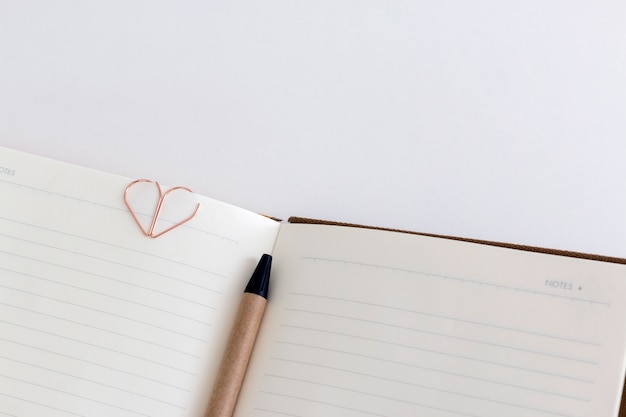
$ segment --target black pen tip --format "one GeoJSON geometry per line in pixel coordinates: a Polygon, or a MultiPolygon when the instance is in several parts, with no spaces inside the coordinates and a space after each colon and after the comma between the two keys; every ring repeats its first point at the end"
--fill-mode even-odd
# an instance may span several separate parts
{"type": "Polygon", "coordinates": [[[263,297],[267,299],[269,285],[272,257],[271,255],[263,254],[246,287],[244,292],[255,294],[263,297]]]}

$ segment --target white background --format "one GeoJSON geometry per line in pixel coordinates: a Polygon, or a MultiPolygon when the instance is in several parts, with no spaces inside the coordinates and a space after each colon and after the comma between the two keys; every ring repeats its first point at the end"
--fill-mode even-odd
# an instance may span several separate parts
{"type": "Polygon", "coordinates": [[[311,0],[307,1],[16,1],[0,0],[0,145],[136,178],[151,178],[168,185],[185,185],[202,194],[278,218],[297,215],[626,257],[626,1],[424,1],[311,0]]]}

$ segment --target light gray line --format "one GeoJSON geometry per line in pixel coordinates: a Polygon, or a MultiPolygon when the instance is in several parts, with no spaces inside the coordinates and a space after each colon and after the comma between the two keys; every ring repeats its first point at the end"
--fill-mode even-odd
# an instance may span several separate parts
{"type": "Polygon", "coordinates": [[[524,288],[514,287],[491,283],[483,281],[469,279],[443,275],[407,269],[391,267],[383,265],[372,264],[348,261],[327,258],[301,257],[300,259],[315,261],[322,261],[347,264],[374,268],[383,269],[407,273],[410,274],[419,274],[427,276],[453,280],[461,282],[466,282],[475,284],[516,291],[529,293],[537,295],[542,295],[555,298],[559,298],[582,302],[587,302],[593,304],[599,304],[607,306],[611,306],[609,302],[596,300],[586,299],[575,297],[571,297],[555,294],[532,290],[524,288]]]}
{"type": "MultiPolygon", "coordinates": [[[[381,414],[373,413],[362,410],[341,406],[334,404],[322,401],[307,398],[272,392],[266,391],[260,391],[261,393],[280,396],[300,400],[312,402],[352,411],[354,411],[365,414],[387,417],[387,416],[381,414]]],[[[483,417],[474,414],[470,414],[428,405],[419,403],[411,402],[375,395],[374,396],[389,400],[407,403],[413,405],[429,409],[451,413],[468,417],[483,417]]],[[[372,395],[365,393],[360,393],[366,395],[372,395]]],[[[274,376],[266,374],[266,376],[274,376]]],[[[353,391],[358,393],[358,391],[353,391]]]]}
{"type": "Polygon", "coordinates": [[[71,411],[58,408],[45,404],[37,402],[31,400],[18,397],[3,393],[0,392],[0,396],[2,396],[10,398],[28,403],[33,404],[44,407],[49,409],[54,410],[73,415],[80,417],[88,417],[84,415],[72,412],[71,411]]]}
{"type": "MultiPolygon", "coordinates": [[[[206,340],[182,333],[146,322],[125,316],[94,308],[47,296],[17,288],[7,286],[0,284],[0,287],[30,295],[65,304],[89,310],[97,312],[114,317],[127,320],[168,332],[192,339],[205,343],[206,340]]],[[[29,276],[29,275],[22,273],[18,273],[24,275],[29,276]]],[[[7,270],[5,269],[0,267],[0,270],[7,270]]]]}
{"type": "Polygon", "coordinates": [[[53,388],[48,386],[24,380],[17,378],[11,377],[7,375],[0,374],[0,377],[2,377],[23,383],[63,394],[71,396],[106,406],[120,410],[147,417],[151,417],[149,415],[145,414],[126,408],[118,406],[102,401],[58,389],[53,388]]]}
{"type": "Polygon", "coordinates": [[[91,343],[69,337],[46,331],[26,326],[0,319],[0,323],[3,323],[26,329],[57,337],[78,343],[112,352],[140,360],[160,366],[168,368],[190,375],[197,375],[193,372],[187,371],[186,370],[158,362],[139,356],[91,343]]]}
{"type": "Polygon", "coordinates": [[[513,350],[521,352],[556,358],[571,361],[594,365],[598,365],[598,362],[578,358],[574,358],[552,353],[543,352],[522,348],[489,342],[431,331],[404,326],[370,320],[363,319],[346,316],[314,311],[300,309],[286,308],[285,310],[304,313],[315,314],[337,318],[340,318],[395,328],[412,331],[425,334],[469,342],[500,348],[513,350]]]}
{"type": "Polygon", "coordinates": [[[0,340],[33,349],[70,359],[85,363],[106,369],[121,373],[127,375],[166,386],[185,392],[190,392],[190,390],[185,388],[174,385],[168,383],[130,372],[98,363],[79,358],[45,349],[40,347],[31,345],[0,337],[0,340]]]}
{"type": "Polygon", "coordinates": [[[34,314],[55,318],[55,319],[97,330],[138,341],[144,343],[174,352],[198,359],[201,359],[201,356],[196,355],[153,342],[143,339],[125,334],[94,326],[46,313],[44,313],[30,309],[2,302],[0,302],[0,305],[2,305],[30,312],[34,314]]]}
{"type": "Polygon", "coordinates": [[[40,369],[57,374],[73,378],[120,391],[133,395],[157,402],[174,407],[181,409],[185,409],[185,407],[172,403],[156,398],[145,395],[119,387],[102,383],[97,381],[86,378],[52,369],[40,366],[30,363],[21,361],[11,358],[0,356],[0,358],[25,365],[40,369]]]}
{"type": "MultiPolygon", "coordinates": [[[[27,188],[36,191],[60,197],[94,205],[100,207],[120,212],[127,212],[127,208],[121,208],[103,204],[88,200],[86,200],[75,197],[53,192],[51,191],[34,187],[15,183],[5,180],[0,180],[0,183],[5,183],[19,187],[27,188]]],[[[120,248],[126,249],[140,253],[145,253],[143,252],[111,244],[80,236],[45,228],[40,226],[24,223],[10,219],[0,217],[0,219],[3,219],[51,231],[56,232],[75,237],[120,248]]],[[[189,225],[184,224],[179,227],[182,227],[194,230],[208,235],[213,236],[232,243],[238,245],[239,242],[231,238],[223,236],[189,225]]],[[[186,264],[183,263],[172,260],[170,261],[184,265],[186,264]]],[[[186,265],[194,268],[201,269],[190,265],[186,265]]],[[[164,220],[174,223],[173,221],[165,219],[164,220]]],[[[151,254],[146,253],[151,256],[156,256],[151,254]]],[[[168,258],[160,258],[164,260],[168,258]]]]}
{"type": "Polygon", "coordinates": [[[518,329],[504,326],[464,319],[437,314],[425,312],[381,304],[356,300],[347,299],[322,295],[295,292],[291,292],[290,294],[309,297],[327,299],[337,301],[353,303],[399,311],[412,313],[435,318],[461,322],[464,323],[503,330],[553,339],[600,347],[603,345],[600,343],[563,337],[554,335],[535,332],[522,329],[518,329]]]}
{"type": "MultiPolygon", "coordinates": [[[[270,374],[265,374],[266,376],[293,381],[306,383],[355,393],[379,398],[387,400],[395,401],[424,407],[424,404],[371,393],[354,389],[302,379],[270,374]]],[[[466,394],[441,389],[433,389],[436,391],[448,394],[461,396],[482,401],[490,402],[510,407],[519,408],[564,417],[575,417],[575,416],[538,408],[486,398],[478,396],[466,394]]],[[[441,409],[441,410],[451,412],[460,413],[456,411],[447,409],[441,409]]],[[[427,406],[425,407],[435,408],[431,406],[427,406]]]]}
{"type": "MultiPolygon", "coordinates": [[[[344,406],[339,405],[323,401],[307,398],[289,395],[285,394],[261,390],[259,392],[264,394],[280,396],[293,399],[306,401],[315,403],[346,410],[353,411],[364,414],[372,415],[382,417],[386,417],[385,415],[379,414],[344,406]]],[[[470,416],[473,417],[478,417],[476,416],[470,416]]]]}
{"type": "Polygon", "coordinates": [[[54,192],[52,191],[13,182],[5,180],[0,180],[0,183],[4,183],[15,186],[19,188],[24,188],[63,198],[73,200],[80,202],[87,203],[97,206],[105,208],[113,209],[119,211],[124,211],[123,209],[88,200],[83,199],[76,197],[54,192]]]}
{"type": "Polygon", "coordinates": [[[283,415],[291,417],[302,417],[302,416],[289,413],[280,412],[275,410],[271,410],[257,407],[253,410],[264,412],[267,413],[271,413],[271,415],[283,415]]]}
{"type": "Polygon", "coordinates": [[[461,355],[446,353],[435,350],[420,348],[415,346],[389,342],[387,341],[361,336],[352,335],[340,332],[335,332],[299,326],[283,325],[280,326],[304,330],[320,332],[358,339],[407,348],[435,354],[443,356],[447,356],[499,366],[535,373],[555,376],[567,379],[577,380],[583,382],[593,382],[587,380],[550,373],[548,372],[525,368],[513,365],[500,363],[493,361],[484,360],[461,355]]]}
{"type": "MultiPolygon", "coordinates": [[[[284,341],[275,341],[275,343],[306,348],[321,350],[353,356],[395,364],[437,373],[476,380],[483,382],[492,383],[522,389],[533,391],[544,392],[532,388],[516,385],[469,375],[462,374],[413,364],[399,361],[362,354],[325,347],[302,344],[284,341]]],[[[593,384],[593,381],[585,380],[563,375],[555,374],[546,374],[549,376],[572,380],[588,384],[593,384]]],[[[551,393],[552,395],[575,399],[578,398],[563,394],[555,393],[551,393]]],[[[529,372],[536,372],[532,370],[526,370],[521,368],[517,368],[529,372]]],[[[590,401],[587,399],[580,399],[584,401],[590,401]]]]}
{"type": "MultiPolygon", "coordinates": [[[[0,234],[0,235],[10,239],[21,241],[29,244],[42,246],[48,248],[89,258],[139,271],[155,275],[192,286],[213,292],[222,293],[214,289],[175,277],[157,272],[119,262],[114,261],[110,259],[95,256],[59,247],[25,239],[5,234],[0,234]]],[[[224,276],[216,273],[206,272],[221,278],[227,278],[224,276]]],[[[12,254],[19,257],[21,255],[12,254]]],[[[11,254],[13,253],[5,252],[11,254]]]]}
{"type": "MultiPolygon", "coordinates": [[[[31,261],[76,272],[96,277],[130,286],[153,292],[175,298],[207,308],[211,309],[215,309],[214,307],[192,300],[148,287],[126,281],[87,271],[55,263],[10,252],[2,250],[0,250],[0,253],[2,253],[31,261]]],[[[146,272],[169,278],[173,280],[183,282],[189,284],[188,282],[164,275],[134,268],[146,272]]],[[[191,284],[202,289],[219,294],[221,294],[220,291],[201,286],[195,284],[191,284]]]]}
{"type": "Polygon", "coordinates": [[[107,294],[66,283],[62,283],[54,280],[45,278],[22,272],[0,267],[0,270],[3,270],[41,280],[53,283],[57,285],[80,290],[101,296],[136,305],[179,317],[202,324],[206,326],[212,326],[208,323],[177,313],[166,310],[156,307],[119,297],[107,294]]]}
{"type": "MultiPolygon", "coordinates": [[[[459,377],[476,380],[493,384],[503,386],[554,396],[560,397],[583,402],[590,402],[591,400],[587,398],[583,398],[575,396],[568,395],[532,388],[490,380],[482,378],[466,376],[462,374],[436,370],[421,367],[408,364],[402,364],[404,365],[423,369],[427,369],[432,371],[459,377]]],[[[369,374],[351,370],[319,364],[276,357],[271,357],[270,359],[287,362],[333,370],[357,375],[364,376],[387,381],[430,389],[437,389],[431,387],[383,377],[373,374],[369,374]]],[[[382,360],[384,359],[378,359],[382,361],[394,363],[401,363],[401,362],[382,360]]],[[[367,357],[368,356],[356,354],[355,356],[367,357]]]]}

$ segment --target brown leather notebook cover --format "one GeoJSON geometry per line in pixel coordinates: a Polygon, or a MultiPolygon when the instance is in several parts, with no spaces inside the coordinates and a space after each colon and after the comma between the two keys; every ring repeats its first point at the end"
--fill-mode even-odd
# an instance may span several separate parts
{"type": "MultiPolygon", "coordinates": [[[[523,245],[481,240],[433,234],[402,230],[370,226],[325,220],[313,219],[293,216],[288,219],[288,223],[313,224],[319,224],[340,226],[364,228],[413,234],[438,238],[448,239],[480,244],[502,247],[513,249],[550,254],[560,256],[564,256],[606,262],[622,264],[626,264],[626,259],[622,258],[612,257],[569,251],[560,250],[523,245]]],[[[621,403],[618,417],[626,417],[626,390],[623,390],[621,403]]]]}

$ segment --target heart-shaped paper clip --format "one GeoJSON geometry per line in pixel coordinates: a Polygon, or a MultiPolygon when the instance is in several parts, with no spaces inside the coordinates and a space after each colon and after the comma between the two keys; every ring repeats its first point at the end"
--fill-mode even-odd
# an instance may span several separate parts
{"type": "Polygon", "coordinates": [[[201,204],[197,202],[195,209],[191,215],[160,232],[155,233],[155,228],[158,221],[161,210],[168,195],[174,191],[179,190],[183,190],[192,193],[192,190],[186,187],[180,186],[171,188],[164,193],[163,193],[159,183],[148,179],[141,179],[131,182],[126,188],[124,194],[124,199],[125,203],[137,225],[145,236],[153,238],[156,238],[184,224],[192,219],[196,214],[201,204]],[[139,220],[137,215],[128,200],[128,194],[130,189],[137,184],[143,182],[154,183],[157,188],[159,197],[157,203],[153,216],[149,230],[146,230],[139,220]]]}

